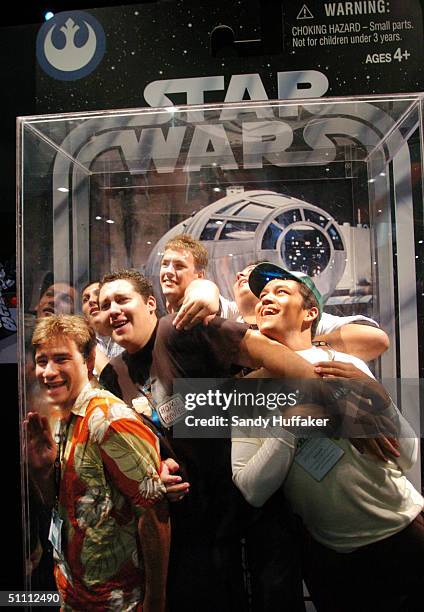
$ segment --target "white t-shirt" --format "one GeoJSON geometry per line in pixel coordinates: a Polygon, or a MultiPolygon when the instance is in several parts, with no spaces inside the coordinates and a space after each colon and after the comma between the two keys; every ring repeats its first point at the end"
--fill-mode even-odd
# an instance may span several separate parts
{"type": "MultiPolygon", "coordinates": [[[[295,513],[299,515],[314,538],[327,547],[340,552],[347,552],[390,536],[402,530],[414,519],[423,508],[424,500],[403,474],[417,461],[418,446],[415,434],[394,406],[393,408],[401,426],[399,437],[401,455],[399,459],[384,462],[357,451],[347,439],[331,440],[341,448],[344,454],[320,482],[294,461],[297,440],[288,430],[278,438],[234,438],[232,442],[232,458],[233,480],[245,497],[252,505],[261,506],[284,482],[284,491],[295,513]]],[[[328,352],[316,347],[298,353],[312,363],[329,359],[328,352]]],[[[336,351],[335,360],[352,363],[365,372],[370,373],[365,363],[358,359],[336,351]]]]}

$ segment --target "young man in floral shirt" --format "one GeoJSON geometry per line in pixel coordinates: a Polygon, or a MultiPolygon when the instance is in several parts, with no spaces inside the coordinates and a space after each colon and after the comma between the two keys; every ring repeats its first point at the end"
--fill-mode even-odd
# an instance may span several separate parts
{"type": "Polygon", "coordinates": [[[93,383],[91,374],[94,364],[95,333],[81,316],[70,315],[53,315],[38,322],[32,338],[38,383],[46,396],[46,401],[60,407],[62,416],[53,438],[46,418],[29,412],[26,423],[28,438],[28,458],[30,473],[46,504],[52,507],[50,538],[54,548],[56,584],[61,595],[63,610],[142,610],[146,612],[163,610],[167,561],[167,521],[163,525],[163,533],[140,542],[141,523],[148,507],[162,499],[165,489],[159,477],[160,461],[157,438],[122,401],[93,383]],[[166,543],[162,547],[161,536],[166,543]]]}

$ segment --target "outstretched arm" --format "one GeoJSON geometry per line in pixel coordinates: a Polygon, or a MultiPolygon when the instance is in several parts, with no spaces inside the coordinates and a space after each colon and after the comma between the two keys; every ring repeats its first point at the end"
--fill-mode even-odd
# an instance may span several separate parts
{"type": "Polygon", "coordinates": [[[233,438],[232,443],[232,465],[233,481],[248,502],[255,507],[261,507],[283,483],[291,466],[295,452],[295,437],[289,432],[282,430],[283,437],[262,439],[254,438],[233,438]]]}
{"type": "Polygon", "coordinates": [[[339,328],[327,334],[318,336],[313,340],[324,340],[333,348],[338,351],[353,355],[365,361],[370,361],[377,358],[389,348],[389,339],[386,333],[380,328],[369,325],[350,323],[339,328]]]}
{"type": "Polygon", "coordinates": [[[248,330],[240,344],[239,356],[241,365],[249,367],[253,369],[264,368],[269,372],[272,377],[291,378],[319,378],[314,370],[314,366],[301,357],[295,352],[282,344],[265,336],[258,331],[248,330]]]}

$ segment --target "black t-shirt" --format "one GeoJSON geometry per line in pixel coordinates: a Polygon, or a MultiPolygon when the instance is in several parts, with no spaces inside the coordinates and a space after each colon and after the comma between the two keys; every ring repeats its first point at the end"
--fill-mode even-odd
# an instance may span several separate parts
{"type": "Polygon", "coordinates": [[[175,328],[172,323],[174,315],[166,315],[159,322],[154,350],[151,374],[152,382],[152,391],[155,402],[159,403],[172,393],[173,379],[178,378],[220,378],[231,377],[233,365],[239,363],[240,344],[244,337],[249,326],[243,323],[239,323],[216,317],[207,325],[198,325],[189,331],[180,331],[175,328]]]}
{"type": "MultiPolygon", "coordinates": [[[[158,325],[155,329],[147,344],[135,353],[129,353],[125,350],[121,354],[114,358],[106,365],[102,371],[99,379],[102,386],[131,405],[131,400],[142,395],[146,395],[150,396],[150,371],[152,362],[155,339],[158,325]],[[127,369],[124,376],[124,381],[128,375],[133,385],[129,385],[125,382],[126,389],[121,389],[118,373],[113,366],[118,360],[122,360],[127,369]],[[127,393],[127,397],[123,396],[127,393]]],[[[167,440],[163,430],[158,423],[153,421],[145,415],[140,414],[139,417],[159,438],[161,459],[166,459],[170,457],[178,461],[171,445],[167,440]]]]}
{"type": "MultiPolygon", "coordinates": [[[[149,383],[150,372],[153,356],[153,348],[155,343],[155,339],[158,326],[156,326],[155,330],[146,345],[134,353],[129,353],[125,350],[118,357],[122,358],[128,369],[129,376],[133,382],[137,385],[143,386],[149,383]]],[[[118,380],[118,376],[113,366],[114,357],[102,370],[99,380],[102,386],[103,386],[121,399],[123,396],[118,380]]]]}
{"type": "MultiPolygon", "coordinates": [[[[181,502],[172,505],[174,536],[211,542],[226,538],[230,535],[237,537],[237,531],[242,528],[240,521],[240,508],[246,504],[232,481],[231,464],[231,439],[207,438],[198,439],[188,438],[172,438],[172,432],[169,432],[169,439],[175,452],[188,476],[191,486],[189,495],[181,502]]],[[[208,326],[198,325],[190,331],[179,331],[172,325],[173,315],[162,317],[159,323],[154,350],[151,374],[153,398],[158,403],[173,393],[173,379],[178,378],[230,378],[232,374],[232,365],[238,363],[240,345],[249,326],[216,317],[208,326]]]]}

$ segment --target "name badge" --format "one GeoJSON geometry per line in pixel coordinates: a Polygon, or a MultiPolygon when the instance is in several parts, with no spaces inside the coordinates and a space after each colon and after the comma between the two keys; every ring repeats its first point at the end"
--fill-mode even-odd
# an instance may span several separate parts
{"type": "Polygon", "coordinates": [[[48,538],[54,548],[57,552],[57,553],[61,554],[61,536],[63,521],[60,517],[55,507],[52,511],[51,521],[50,525],[49,534],[48,538]]]}
{"type": "Polygon", "coordinates": [[[319,483],[339,460],[344,455],[344,451],[334,442],[327,438],[308,438],[300,441],[294,461],[299,465],[312,477],[319,483]]]}
{"type": "Polygon", "coordinates": [[[170,428],[187,415],[187,411],[185,404],[180,394],[176,394],[161,404],[156,406],[156,411],[163,426],[167,428],[170,428]]]}
{"type": "Polygon", "coordinates": [[[132,405],[134,409],[137,413],[147,415],[145,416],[151,417],[152,415],[152,409],[148,399],[144,396],[143,395],[136,398],[132,399],[132,405]]]}

